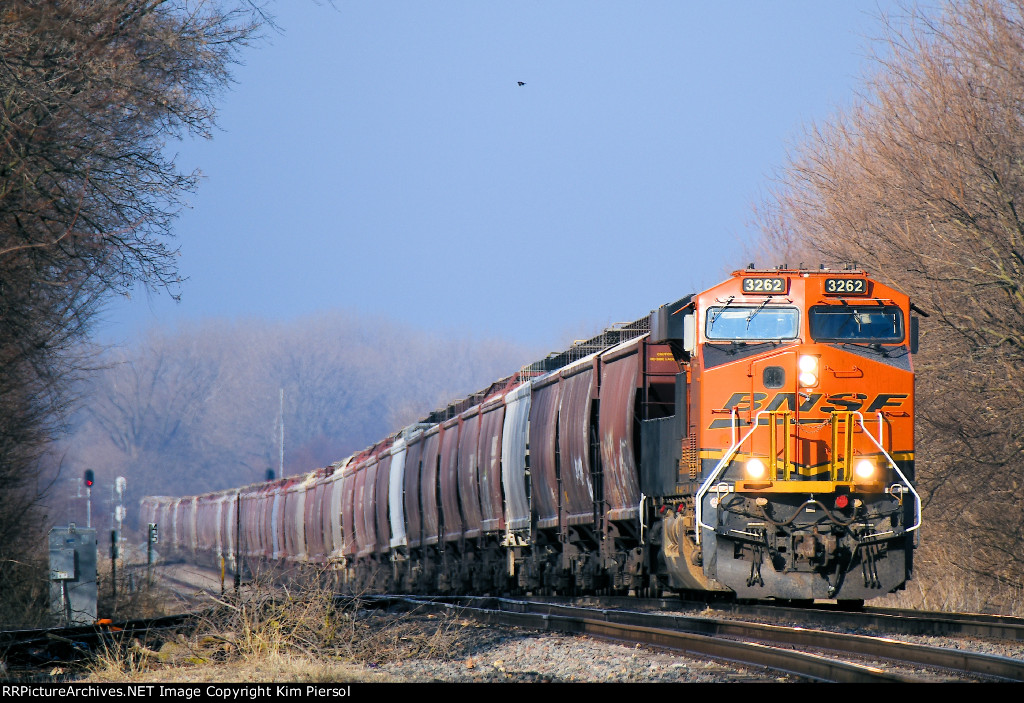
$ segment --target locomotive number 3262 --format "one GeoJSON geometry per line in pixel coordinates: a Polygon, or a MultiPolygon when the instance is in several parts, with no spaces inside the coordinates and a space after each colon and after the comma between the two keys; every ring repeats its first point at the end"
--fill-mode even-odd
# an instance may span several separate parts
{"type": "Polygon", "coordinates": [[[785,278],[752,278],[744,278],[742,282],[742,291],[745,293],[781,293],[785,292],[785,278]]]}
{"type": "Polygon", "coordinates": [[[867,293],[866,279],[844,278],[829,278],[825,280],[825,294],[847,294],[862,295],[867,293]]]}

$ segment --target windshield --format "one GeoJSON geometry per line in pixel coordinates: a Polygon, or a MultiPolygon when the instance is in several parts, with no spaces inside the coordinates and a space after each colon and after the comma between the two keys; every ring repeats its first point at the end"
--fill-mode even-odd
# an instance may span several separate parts
{"type": "Polygon", "coordinates": [[[796,308],[759,306],[761,307],[712,307],[707,310],[705,335],[708,340],[735,341],[750,341],[792,339],[798,337],[799,321],[799,312],[796,308]]]}
{"type": "Polygon", "coordinates": [[[897,343],[904,339],[903,317],[902,312],[897,306],[835,306],[815,306],[810,308],[810,330],[812,338],[816,341],[835,341],[897,343]]]}

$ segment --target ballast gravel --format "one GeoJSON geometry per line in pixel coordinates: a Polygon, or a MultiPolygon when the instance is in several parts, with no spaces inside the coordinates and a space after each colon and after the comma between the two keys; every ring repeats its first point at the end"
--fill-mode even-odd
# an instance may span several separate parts
{"type": "Polygon", "coordinates": [[[763,670],[741,669],[731,664],[710,660],[700,660],[669,652],[576,636],[522,631],[496,637],[484,630],[477,640],[460,649],[466,655],[455,658],[414,659],[387,663],[380,666],[381,671],[398,679],[411,682],[482,682],[636,683],[641,682],[661,683],[770,682],[786,682],[800,679],[763,670]]]}

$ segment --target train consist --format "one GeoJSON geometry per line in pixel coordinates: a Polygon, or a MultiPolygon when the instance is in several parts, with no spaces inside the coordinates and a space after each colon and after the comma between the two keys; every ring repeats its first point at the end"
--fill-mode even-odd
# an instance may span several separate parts
{"type": "Polygon", "coordinates": [[[914,375],[917,326],[908,297],[854,269],[780,269],[736,271],[729,280],[543,359],[333,465],[304,475],[188,498],[150,497],[142,501],[142,519],[159,525],[172,550],[189,559],[225,559],[232,569],[266,562],[329,566],[344,589],[442,593],[731,591],[741,598],[864,600],[900,589],[911,575],[915,533],[921,524],[920,501],[913,484],[914,375]]]}

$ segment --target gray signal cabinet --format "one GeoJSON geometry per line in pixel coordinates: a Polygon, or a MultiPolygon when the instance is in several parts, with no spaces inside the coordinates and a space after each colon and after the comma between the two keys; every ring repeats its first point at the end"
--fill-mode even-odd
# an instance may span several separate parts
{"type": "Polygon", "coordinates": [[[51,614],[64,624],[91,624],[96,621],[97,611],[97,544],[95,528],[81,528],[72,523],[66,527],[53,527],[49,533],[50,590],[51,614]]]}

